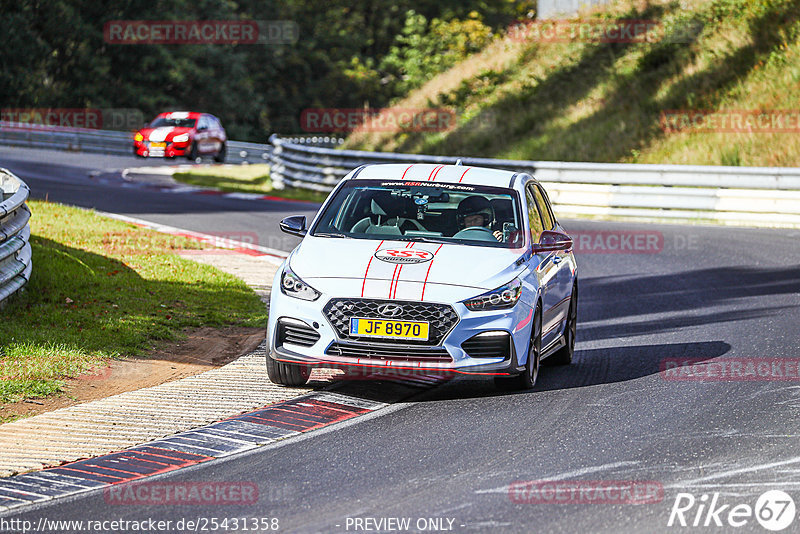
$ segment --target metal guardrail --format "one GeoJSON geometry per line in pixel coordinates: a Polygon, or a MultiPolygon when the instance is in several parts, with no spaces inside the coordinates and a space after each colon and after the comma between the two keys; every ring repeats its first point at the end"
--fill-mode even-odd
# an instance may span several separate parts
{"type": "Polygon", "coordinates": [[[21,289],[29,281],[32,270],[32,253],[29,241],[30,235],[30,228],[28,224],[31,214],[29,209],[25,203],[30,193],[28,186],[9,171],[5,169],[0,169],[0,303],[21,289]]]}
{"type": "Polygon", "coordinates": [[[765,226],[800,227],[800,168],[760,168],[705,166],[583,163],[508,160],[485,158],[453,157],[343,150],[307,146],[273,135],[269,140],[275,146],[271,159],[271,177],[274,184],[329,192],[350,170],[363,164],[384,163],[418,163],[453,164],[460,158],[463,165],[498,168],[530,173],[545,185],[556,211],[562,216],[606,216],[652,220],[698,220],[729,224],[741,224],[765,226]]]}
{"type": "MultiPolygon", "coordinates": [[[[133,156],[133,134],[128,132],[57,127],[53,126],[43,127],[0,121],[0,144],[4,145],[37,148],[133,156]]],[[[272,145],[228,140],[227,145],[226,163],[267,163],[272,150],[272,145]]]]}

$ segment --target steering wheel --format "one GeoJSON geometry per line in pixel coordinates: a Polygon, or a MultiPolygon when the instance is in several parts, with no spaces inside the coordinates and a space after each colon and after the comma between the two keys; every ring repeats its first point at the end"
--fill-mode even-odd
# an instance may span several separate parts
{"type": "Polygon", "coordinates": [[[455,239],[472,239],[497,242],[492,230],[482,226],[474,226],[472,227],[465,228],[456,233],[453,237],[455,239]]]}

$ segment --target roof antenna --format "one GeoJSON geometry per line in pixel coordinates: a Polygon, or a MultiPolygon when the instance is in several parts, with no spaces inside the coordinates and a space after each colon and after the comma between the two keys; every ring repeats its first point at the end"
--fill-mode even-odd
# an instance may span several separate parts
{"type": "Polygon", "coordinates": [[[462,166],[462,159],[460,158],[458,158],[455,164],[455,166],[462,166]]]}

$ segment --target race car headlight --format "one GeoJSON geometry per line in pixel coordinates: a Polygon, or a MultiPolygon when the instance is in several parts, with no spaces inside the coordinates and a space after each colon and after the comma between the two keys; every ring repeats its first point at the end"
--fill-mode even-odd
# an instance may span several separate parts
{"type": "Polygon", "coordinates": [[[190,139],[188,134],[182,134],[174,137],[173,140],[174,143],[179,143],[186,142],[190,139]]]}
{"type": "Polygon", "coordinates": [[[480,311],[497,310],[511,308],[516,304],[521,295],[522,285],[521,281],[517,278],[503,286],[473,298],[463,301],[464,305],[471,311],[480,311]]]}
{"type": "Polygon", "coordinates": [[[281,290],[285,295],[309,301],[314,301],[320,297],[322,294],[310,286],[303,281],[287,266],[284,270],[281,277],[281,290]]]}
{"type": "Polygon", "coordinates": [[[136,142],[140,142],[143,141],[144,137],[143,136],[140,132],[138,132],[134,135],[134,139],[136,142]]]}

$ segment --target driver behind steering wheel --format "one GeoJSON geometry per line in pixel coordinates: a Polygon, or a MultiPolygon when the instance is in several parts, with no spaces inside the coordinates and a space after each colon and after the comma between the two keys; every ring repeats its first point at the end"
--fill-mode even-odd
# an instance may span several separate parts
{"type": "MultiPolygon", "coordinates": [[[[491,231],[490,225],[493,219],[493,213],[490,202],[484,196],[474,195],[462,200],[459,204],[457,210],[457,219],[461,230],[473,227],[480,227],[491,231]]],[[[499,231],[495,231],[491,234],[499,241],[503,241],[503,234],[499,231]]]]}

